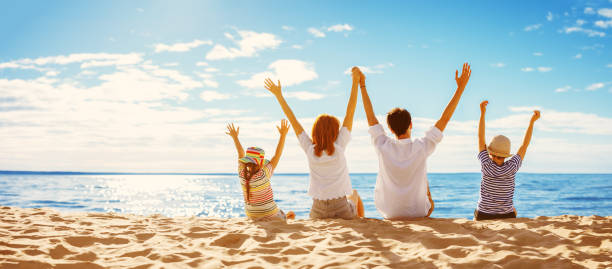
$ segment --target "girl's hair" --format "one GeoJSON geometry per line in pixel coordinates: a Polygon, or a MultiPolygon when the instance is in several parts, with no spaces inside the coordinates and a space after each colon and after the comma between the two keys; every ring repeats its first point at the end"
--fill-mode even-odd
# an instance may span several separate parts
{"type": "Polygon", "coordinates": [[[334,144],[337,138],[339,131],[340,124],[338,119],[336,117],[326,114],[321,114],[316,118],[312,131],[312,137],[314,146],[315,155],[320,157],[324,149],[328,155],[332,155],[335,151],[334,144]]]}
{"type": "Polygon", "coordinates": [[[244,174],[245,183],[246,191],[246,201],[248,202],[250,199],[250,181],[254,175],[258,173],[261,168],[260,166],[254,163],[245,163],[244,174]]]}

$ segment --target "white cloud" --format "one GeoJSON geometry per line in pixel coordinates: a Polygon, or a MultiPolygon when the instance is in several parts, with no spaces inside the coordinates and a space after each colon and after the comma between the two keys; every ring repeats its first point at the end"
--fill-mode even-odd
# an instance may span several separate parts
{"type": "Polygon", "coordinates": [[[211,67],[207,67],[209,68],[205,68],[204,71],[207,72],[211,73],[216,72],[220,71],[219,70],[219,69],[211,67]]]}
{"type": "Polygon", "coordinates": [[[273,49],[278,47],[282,42],[282,40],[273,34],[267,33],[258,33],[253,31],[237,30],[240,40],[236,40],[233,38],[229,38],[238,46],[233,48],[228,48],[222,45],[216,45],[207,53],[206,58],[208,60],[232,59],[240,57],[252,57],[257,56],[257,52],[266,49],[273,49]]]}
{"type": "Polygon", "coordinates": [[[353,29],[353,27],[351,25],[347,24],[337,24],[335,25],[329,26],[327,29],[327,31],[339,32],[346,31],[352,31],[353,29]]]}
{"type": "Polygon", "coordinates": [[[531,72],[535,70],[534,68],[530,67],[524,67],[526,68],[521,68],[521,71],[526,72],[531,72]]]}
{"type": "Polygon", "coordinates": [[[10,62],[0,63],[0,69],[5,68],[35,69],[43,71],[40,67],[51,65],[65,65],[77,63],[82,63],[81,67],[83,68],[99,66],[124,65],[129,65],[141,63],[143,54],[139,53],[118,54],[104,53],[78,53],[76,54],[62,55],[56,56],[42,57],[34,59],[26,58],[10,62]]]}
{"type": "Polygon", "coordinates": [[[289,59],[279,60],[272,63],[267,68],[272,70],[252,75],[250,79],[236,81],[240,85],[249,88],[263,88],[265,79],[270,77],[273,81],[280,80],[282,85],[283,86],[288,86],[295,85],[318,78],[318,74],[316,73],[313,65],[304,61],[289,59]]]}
{"type": "Polygon", "coordinates": [[[295,45],[290,46],[295,49],[303,49],[303,47],[304,46],[300,45],[295,44],[295,45]]]}
{"type": "Polygon", "coordinates": [[[542,108],[538,106],[528,106],[514,107],[512,106],[508,108],[508,109],[513,112],[531,112],[535,110],[541,110],[542,108]]]}
{"type": "Polygon", "coordinates": [[[210,102],[216,100],[223,100],[228,99],[232,96],[229,94],[225,94],[214,91],[204,91],[200,94],[200,98],[205,101],[208,102],[210,102]]]}
{"type": "Polygon", "coordinates": [[[554,17],[553,18],[553,14],[549,11],[546,16],[546,18],[548,21],[552,21],[554,17]]]}
{"type": "Polygon", "coordinates": [[[575,32],[581,32],[585,33],[590,37],[604,37],[605,35],[605,33],[597,31],[591,29],[587,29],[580,27],[574,26],[576,27],[565,27],[563,31],[564,32],[567,34],[569,34],[575,32]]]}
{"type": "Polygon", "coordinates": [[[293,98],[301,100],[316,100],[324,98],[326,96],[323,94],[305,91],[297,91],[295,92],[289,92],[283,93],[283,96],[287,98],[293,98]]]}
{"type": "Polygon", "coordinates": [[[525,27],[524,30],[525,31],[533,31],[538,29],[543,25],[539,24],[533,24],[535,25],[530,25],[525,27]]]}
{"type": "Polygon", "coordinates": [[[584,9],[584,13],[587,14],[595,14],[595,12],[593,8],[591,7],[587,7],[584,9]]]}
{"type": "Polygon", "coordinates": [[[612,27],[612,9],[608,8],[603,8],[598,10],[598,14],[601,16],[605,17],[609,20],[603,21],[605,20],[599,20],[594,23],[596,25],[595,26],[606,29],[606,28],[611,27],[612,27]]]}
{"type": "Polygon", "coordinates": [[[595,22],[594,25],[598,27],[606,29],[606,28],[611,27],[612,27],[612,20],[605,21],[599,20],[595,22]]]}
{"type": "Polygon", "coordinates": [[[606,67],[608,68],[612,68],[612,64],[607,64],[606,67]]]}
{"type": "Polygon", "coordinates": [[[576,25],[581,26],[585,24],[586,22],[585,20],[579,19],[577,20],[576,21],[576,25]]]}
{"type": "Polygon", "coordinates": [[[163,66],[170,67],[175,67],[179,65],[180,64],[176,62],[173,62],[169,63],[164,63],[163,66]]]}
{"type": "Polygon", "coordinates": [[[286,31],[293,31],[294,29],[294,27],[284,25],[280,27],[282,28],[282,29],[286,31]]]}
{"type": "Polygon", "coordinates": [[[582,54],[580,53],[577,54],[573,57],[576,59],[581,59],[582,58],[582,54]]]}
{"type": "Polygon", "coordinates": [[[544,54],[540,52],[534,52],[533,55],[536,56],[541,56],[544,54]]]}
{"type": "Polygon", "coordinates": [[[45,73],[45,76],[49,77],[53,77],[59,75],[59,72],[57,71],[49,71],[45,73]]]}
{"type": "Polygon", "coordinates": [[[548,72],[552,70],[552,68],[550,67],[539,67],[536,69],[540,72],[548,72]]]}
{"type": "Polygon", "coordinates": [[[572,87],[568,85],[566,86],[555,89],[555,92],[558,93],[566,92],[570,90],[571,88],[572,87]]]}
{"type": "Polygon", "coordinates": [[[612,19],[612,9],[608,8],[600,8],[597,13],[601,16],[612,19]]]}
{"type": "Polygon", "coordinates": [[[140,13],[144,12],[144,9],[142,8],[137,8],[136,11],[140,13]]]}
{"type": "Polygon", "coordinates": [[[598,83],[594,83],[586,87],[586,90],[589,91],[594,91],[604,87],[605,85],[605,83],[600,82],[598,83]]]}
{"type": "Polygon", "coordinates": [[[492,67],[501,68],[506,66],[506,64],[502,62],[496,62],[498,63],[493,63],[489,65],[492,67]]]}
{"type": "Polygon", "coordinates": [[[311,27],[307,29],[308,32],[315,37],[319,38],[323,38],[327,35],[321,31],[315,28],[311,27]]]}
{"type": "MultiPolygon", "coordinates": [[[[389,62],[390,63],[378,64],[374,66],[356,66],[365,74],[379,74],[383,73],[383,70],[394,66],[394,64],[389,62]]],[[[344,74],[346,74],[350,75],[352,72],[352,66],[347,68],[344,72],[344,74]]]]}
{"type": "Polygon", "coordinates": [[[177,43],[169,45],[165,44],[159,43],[155,45],[155,52],[158,53],[166,51],[171,52],[183,52],[190,51],[190,50],[203,45],[212,45],[213,43],[212,41],[208,40],[205,41],[196,39],[191,42],[183,43],[177,43]]]}
{"type": "Polygon", "coordinates": [[[197,61],[196,66],[207,66],[210,65],[206,62],[198,62],[197,61]]]}

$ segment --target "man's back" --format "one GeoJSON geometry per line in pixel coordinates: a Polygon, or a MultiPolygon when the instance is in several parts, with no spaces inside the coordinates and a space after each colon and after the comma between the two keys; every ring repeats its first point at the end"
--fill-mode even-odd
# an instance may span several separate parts
{"type": "Polygon", "coordinates": [[[427,131],[425,137],[414,139],[394,139],[386,136],[383,126],[378,124],[370,127],[369,131],[379,159],[379,171],[375,191],[375,205],[384,218],[422,217],[427,215],[431,205],[427,196],[428,180],[427,182],[426,160],[433,152],[437,143],[441,141],[443,134],[436,126],[427,131]]]}

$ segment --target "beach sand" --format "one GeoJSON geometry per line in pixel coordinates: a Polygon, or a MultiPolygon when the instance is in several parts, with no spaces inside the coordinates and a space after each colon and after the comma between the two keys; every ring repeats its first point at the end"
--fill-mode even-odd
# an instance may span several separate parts
{"type": "Polygon", "coordinates": [[[221,219],[198,217],[170,218],[158,215],[147,216],[107,213],[60,213],[51,209],[26,209],[3,206],[0,210],[0,268],[98,268],[105,267],[126,268],[220,268],[230,266],[241,268],[368,268],[379,266],[402,268],[584,268],[612,268],[612,217],[591,216],[587,217],[565,215],[553,217],[522,218],[509,220],[476,222],[465,219],[430,219],[406,221],[391,221],[364,219],[352,221],[340,220],[299,220],[284,222],[255,223],[243,218],[221,219]]]}

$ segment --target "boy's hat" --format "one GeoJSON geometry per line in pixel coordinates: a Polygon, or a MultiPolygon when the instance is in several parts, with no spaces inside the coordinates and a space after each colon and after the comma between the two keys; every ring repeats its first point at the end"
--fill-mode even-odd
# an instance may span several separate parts
{"type": "Polygon", "coordinates": [[[495,156],[504,157],[511,157],[510,150],[511,144],[509,138],[503,135],[498,135],[493,138],[491,142],[488,146],[487,149],[488,153],[495,156]]]}
{"type": "Polygon", "coordinates": [[[249,147],[246,152],[246,156],[240,159],[239,160],[239,161],[246,164],[247,163],[254,163],[260,166],[262,166],[269,163],[269,160],[264,159],[264,157],[265,153],[263,149],[256,147],[249,147]]]}

